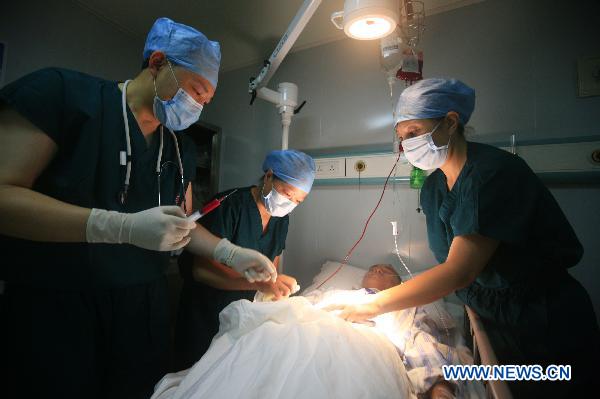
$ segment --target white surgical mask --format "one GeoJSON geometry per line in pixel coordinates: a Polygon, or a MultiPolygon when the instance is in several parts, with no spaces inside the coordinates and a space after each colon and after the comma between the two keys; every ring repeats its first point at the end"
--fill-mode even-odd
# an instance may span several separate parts
{"type": "Polygon", "coordinates": [[[448,155],[448,144],[441,146],[436,146],[433,140],[432,134],[434,133],[441,123],[441,120],[433,129],[432,131],[419,136],[408,139],[402,140],[401,144],[405,155],[408,161],[414,166],[421,169],[428,170],[439,168],[445,163],[448,155]]]}
{"type": "Polygon", "coordinates": [[[277,192],[274,186],[267,196],[262,195],[262,189],[261,192],[261,196],[264,204],[267,210],[272,216],[277,217],[282,217],[292,212],[292,210],[298,205],[286,197],[277,192]]]}

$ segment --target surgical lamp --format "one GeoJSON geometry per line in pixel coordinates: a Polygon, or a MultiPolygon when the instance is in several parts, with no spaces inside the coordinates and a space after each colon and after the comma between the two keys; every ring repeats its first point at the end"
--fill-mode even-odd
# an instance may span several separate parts
{"type": "Polygon", "coordinates": [[[331,17],[331,21],[338,29],[343,30],[349,37],[360,40],[370,40],[382,38],[393,32],[396,27],[399,16],[398,13],[398,2],[393,0],[346,0],[344,4],[344,10],[333,13],[331,17]],[[342,24],[337,21],[340,19],[344,20],[342,24]]]}
{"type": "MultiPolygon", "coordinates": [[[[285,82],[278,85],[277,91],[267,88],[266,86],[320,4],[323,0],[305,0],[277,45],[268,60],[265,61],[258,77],[250,79],[248,91],[251,95],[251,106],[257,97],[275,104],[282,119],[282,149],[288,149],[289,126],[293,115],[298,113],[304,105],[305,101],[298,107],[298,87],[293,83],[285,82]]],[[[342,29],[351,38],[362,40],[372,40],[381,38],[393,32],[397,25],[399,16],[399,0],[345,0],[344,5],[344,10],[333,13],[330,20],[338,29],[342,29]]]]}

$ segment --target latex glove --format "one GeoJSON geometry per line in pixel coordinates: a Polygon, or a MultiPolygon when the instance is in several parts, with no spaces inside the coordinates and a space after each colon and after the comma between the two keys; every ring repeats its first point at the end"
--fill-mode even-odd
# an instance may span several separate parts
{"type": "Polygon", "coordinates": [[[213,258],[219,262],[230,266],[239,273],[245,276],[248,281],[252,283],[263,281],[270,281],[275,282],[277,278],[277,272],[272,262],[265,256],[257,251],[241,247],[233,244],[224,237],[214,249],[213,258]]]}
{"type": "Polygon", "coordinates": [[[161,206],[135,213],[122,213],[97,209],[92,209],[86,225],[86,241],[90,243],[109,243],[116,244],[128,243],[142,248],[159,251],[167,251],[179,249],[188,244],[191,238],[189,236],[190,230],[196,227],[196,223],[186,220],[184,211],[179,206],[161,206]]]}
{"type": "Polygon", "coordinates": [[[381,310],[376,302],[370,302],[370,303],[354,305],[336,304],[326,306],[323,310],[331,312],[338,312],[337,316],[348,321],[358,323],[365,322],[381,314],[381,310]]]}

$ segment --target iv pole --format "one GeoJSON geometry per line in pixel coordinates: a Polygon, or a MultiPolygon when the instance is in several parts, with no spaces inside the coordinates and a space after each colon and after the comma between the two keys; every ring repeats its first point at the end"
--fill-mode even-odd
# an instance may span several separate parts
{"type": "Polygon", "coordinates": [[[316,10],[323,0],[305,0],[269,58],[264,64],[258,76],[250,79],[248,90],[251,95],[250,106],[257,97],[272,103],[276,106],[281,117],[282,121],[282,149],[288,149],[289,127],[291,123],[292,116],[298,113],[307,101],[304,101],[297,109],[298,102],[298,88],[296,84],[287,82],[279,83],[277,91],[266,87],[272,77],[316,10]]]}

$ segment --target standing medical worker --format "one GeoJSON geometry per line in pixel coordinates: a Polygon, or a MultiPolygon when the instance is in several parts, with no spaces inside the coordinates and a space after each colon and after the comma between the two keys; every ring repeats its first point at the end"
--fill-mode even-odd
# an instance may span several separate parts
{"type": "Polygon", "coordinates": [[[148,35],[143,54],[144,68],[135,79],[120,84],[65,69],[48,68],[29,74],[0,90],[0,240],[3,257],[0,279],[6,281],[2,326],[9,339],[1,344],[10,397],[117,398],[146,398],[167,369],[169,335],[167,286],[164,273],[170,251],[186,246],[191,252],[213,258],[261,281],[277,277],[271,261],[259,252],[238,247],[185,219],[185,197],[190,206],[190,185],[195,169],[193,152],[177,133],[197,121],[204,105],[212,99],[216,87],[220,60],[220,47],[195,29],[163,18],[157,20],[148,35]]]}
{"type": "Polygon", "coordinates": [[[576,265],[582,257],[583,249],[568,221],[550,192],[522,159],[495,147],[466,141],[463,132],[474,108],[475,91],[456,79],[425,79],[407,88],[400,96],[396,110],[396,130],[408,162],[421,169],[436,170],[426,179],[420,198],[426,218],[429,245],[439,264],[399,286],[378,293],[369,304],[354,306],[334,306],[330,309],[342,309],[341,317],[353,321],[368,319],[383,313],[429,303],[453,292],[481,316],[501,364],[572,365],[572,380],[567,382],[513,381],[509,385],[515,398],[576,397],[592,387],[596,374],[600,340],[600,335],[591,302],[584,289],[566,270],[576,265]]]}
{"type": "MultiPolygon", "coordinates": [[[[294,150],[275,150],[267,155],[261,167],[264,173],[259,185],[236,189],[217,194],[217,198],[232,193],[220,207],[200,220],[202,225],[215,235],[226,238],[239,245],[257,250],[273,261],[278,268],[280,256],[285,247],[285,242],[288,230],[289,215],[297,205],[304,201],[311,189],[315,176],[315,164],[313,159],[305,153],[294,150]]],[[[175,349],[176,369],[180,370],[191,367],[207,350],[213,337],[219,330],[219,313],[231,302],[242,299],[252,300],[257,290],[278,298],[289,296],[297,284],[293,277],[278,274],[276,282],[249,282],[238,273],[222,265],[217,261],[203,257],[181,256],[180,261],[180,270],[184,280],[180,301],[176,331],[175,349]]]]}

